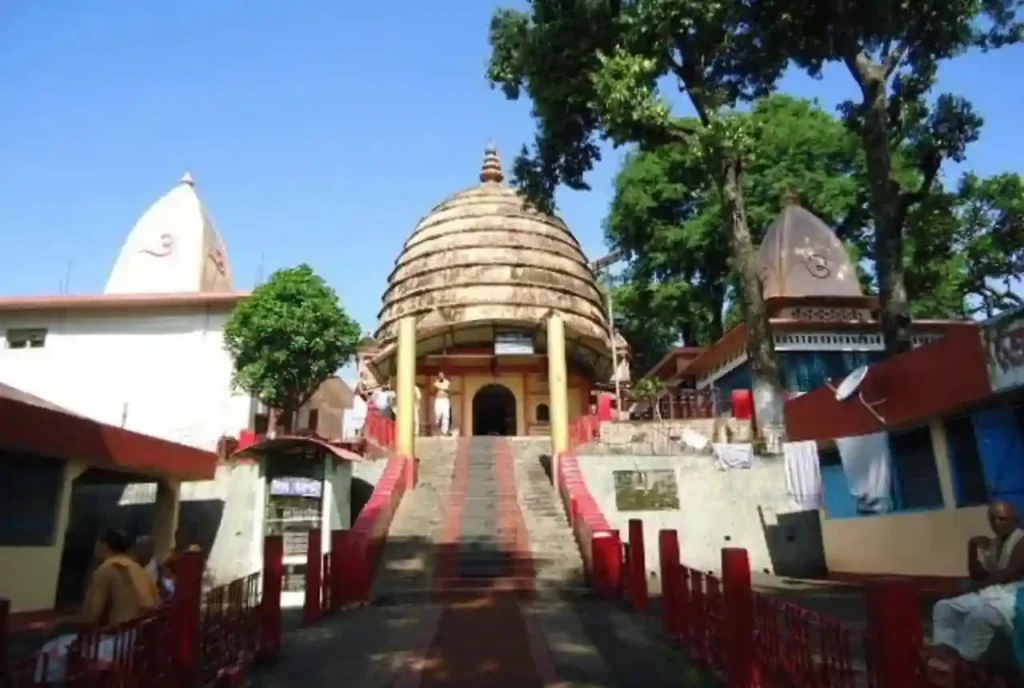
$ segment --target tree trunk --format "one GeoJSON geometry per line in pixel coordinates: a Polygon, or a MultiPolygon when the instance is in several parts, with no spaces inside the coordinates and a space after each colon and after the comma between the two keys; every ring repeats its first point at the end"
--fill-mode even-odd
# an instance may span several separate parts
{"type": "Polygon", "coordinates": [[[887,357],[910,349],[910,333],[909,306],[904,277],[902,223],[900,209],[899,187],[892,178],[891,151],[886,83],[882,74],[865,74],[863,91],[865,115],[861,144],[866,155],[866,165],[870,191],[869,204],[875,227],[874,255],[878,280],[880,307],[880,323],[887,357]]]}
{"type": "Polygon", "coordinates": [[[732,160],[727,163],[721,186],[723,202],[730,221],[730,244],[733,266],[742,287],[741,307],[747,331],[747,353],[751,373],[756,423],[758,436],[766,442],[770,452],[781,451],[781,443],[785,437],[783,410],[784,398],[767,308],[764,300],[758,260],[748,225],[741,185],[741,160],[732,160]]]}
{"type": "Polygon", "coordinates": [[[288,405],[280,410],[281,424],[285,435],[291,435],[294,429],[296,410],[294,406],[288,405]]]}

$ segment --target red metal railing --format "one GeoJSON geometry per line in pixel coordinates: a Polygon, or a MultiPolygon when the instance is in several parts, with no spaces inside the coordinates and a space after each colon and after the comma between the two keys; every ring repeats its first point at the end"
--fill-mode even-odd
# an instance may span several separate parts
{"type": "Polygon", "coordinates": [[[254,660],[259,649],[262,636],[260,628],[260,573],[255,574],[212,589],[203,596],[199,634],[200,686],[206,686],[222,681],[229,672],[240,672],[244,675],[254,660]]]}
{"type": "Polygon", "coordinates": [[[379,410],[372,406],[368,408],[364,434],[367,439],[375,443],[380,447],[389,449],[395,447],[396,431],[396,424],[393,419],[383,416],[379,410]]]}

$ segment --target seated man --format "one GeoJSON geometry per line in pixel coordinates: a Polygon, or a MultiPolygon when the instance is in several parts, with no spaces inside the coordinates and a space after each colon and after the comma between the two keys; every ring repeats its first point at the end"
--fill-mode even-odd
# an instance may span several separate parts
{"type": "MultiPolygon", "coordinates": [[[[117,530],[107,530],[96,543],[95,554],[99,563],[90,580],[85,599],[79,614],[62,622],[93,629],[124,623],[143,616],[158,605],[160,600],[157,586],[144,569],[128,553],[130,542],[125,534],[117,530]]],[[[48,659],[44,664],[42,656],[35,679],[41,683],[58,683],[65,678],[67,654],[79,636],[77,632],[56,638],[45,645],[41,652],[48,659]]],[[[94,655],[87,658],[101,663],[112,661],[118,639],[112,636],[103,636],[93,651],[94,655]]]]}
{"type": "Polygon", "coordinates": [[[1011,633],[1014,621],[1017,591],[1024,576],[1024,532],[1018,526],[1018,517],[1014,507],[1004,502],[993,502],[988,511],[989,523],[995,537],[975,536],[968,543],[968,569],[971,579],[965,593],[953,598],[939,601],[933,609],[933,644],[938,653],[948,655],[953,653],[968,661],[977,662],[986,651],[997,630],[1011,633]]]}

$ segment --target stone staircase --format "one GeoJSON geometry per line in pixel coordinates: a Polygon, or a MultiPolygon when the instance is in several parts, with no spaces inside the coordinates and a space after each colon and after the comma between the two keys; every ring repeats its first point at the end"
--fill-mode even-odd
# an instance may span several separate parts
{"type": "Polygon", "coordinates": [[[455,438],[426,437],[417,439],[417,452],[419,459],[417,488],[406,493],[394,517],[374,580],[373,594],[375,601],[397,601],[401,598],[429,596],[432,587],[436,554],[443,535],[443,522],[459,440],[455,438]]]}
{"type": "Polygon", "coordinates": [[[417,451],[420,459],[418,488],[405,496],[393,522],[374,584],[374,601],[380,604],[460,599],[492,594],[550,597],[577,596],[585,592],[579,552],[540,458],[550,452],[550,438],[420,438],[417,451]]]}
{"type": "Polygon", "coordinates": [[[574,597],[586,594],[583,566],[578,547],[568,523],[561,503],[545,468],[550,465],[551,437],[524,437],[520,438],[508,438],[514,461],[518,499],[529,537],[530,551],[534,566],[534,584],[538,597],[574,597]]]}

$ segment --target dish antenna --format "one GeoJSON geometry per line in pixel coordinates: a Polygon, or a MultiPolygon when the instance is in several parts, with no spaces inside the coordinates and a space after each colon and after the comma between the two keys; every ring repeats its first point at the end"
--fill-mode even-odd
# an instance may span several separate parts
{"type": "Polygon", "coordinates": [[[871,402],[865,400],[861,388],[869,372],[869,366],[863,365],[852,371],[836,388],[829,384],[835,395],[835,399],[840,402],[847,401],[856,395],[858,400],[880,423],[885,424],[885,419],[876,411],[875,407],[885,402],[886,398],[879,399],[871,402]]]}

